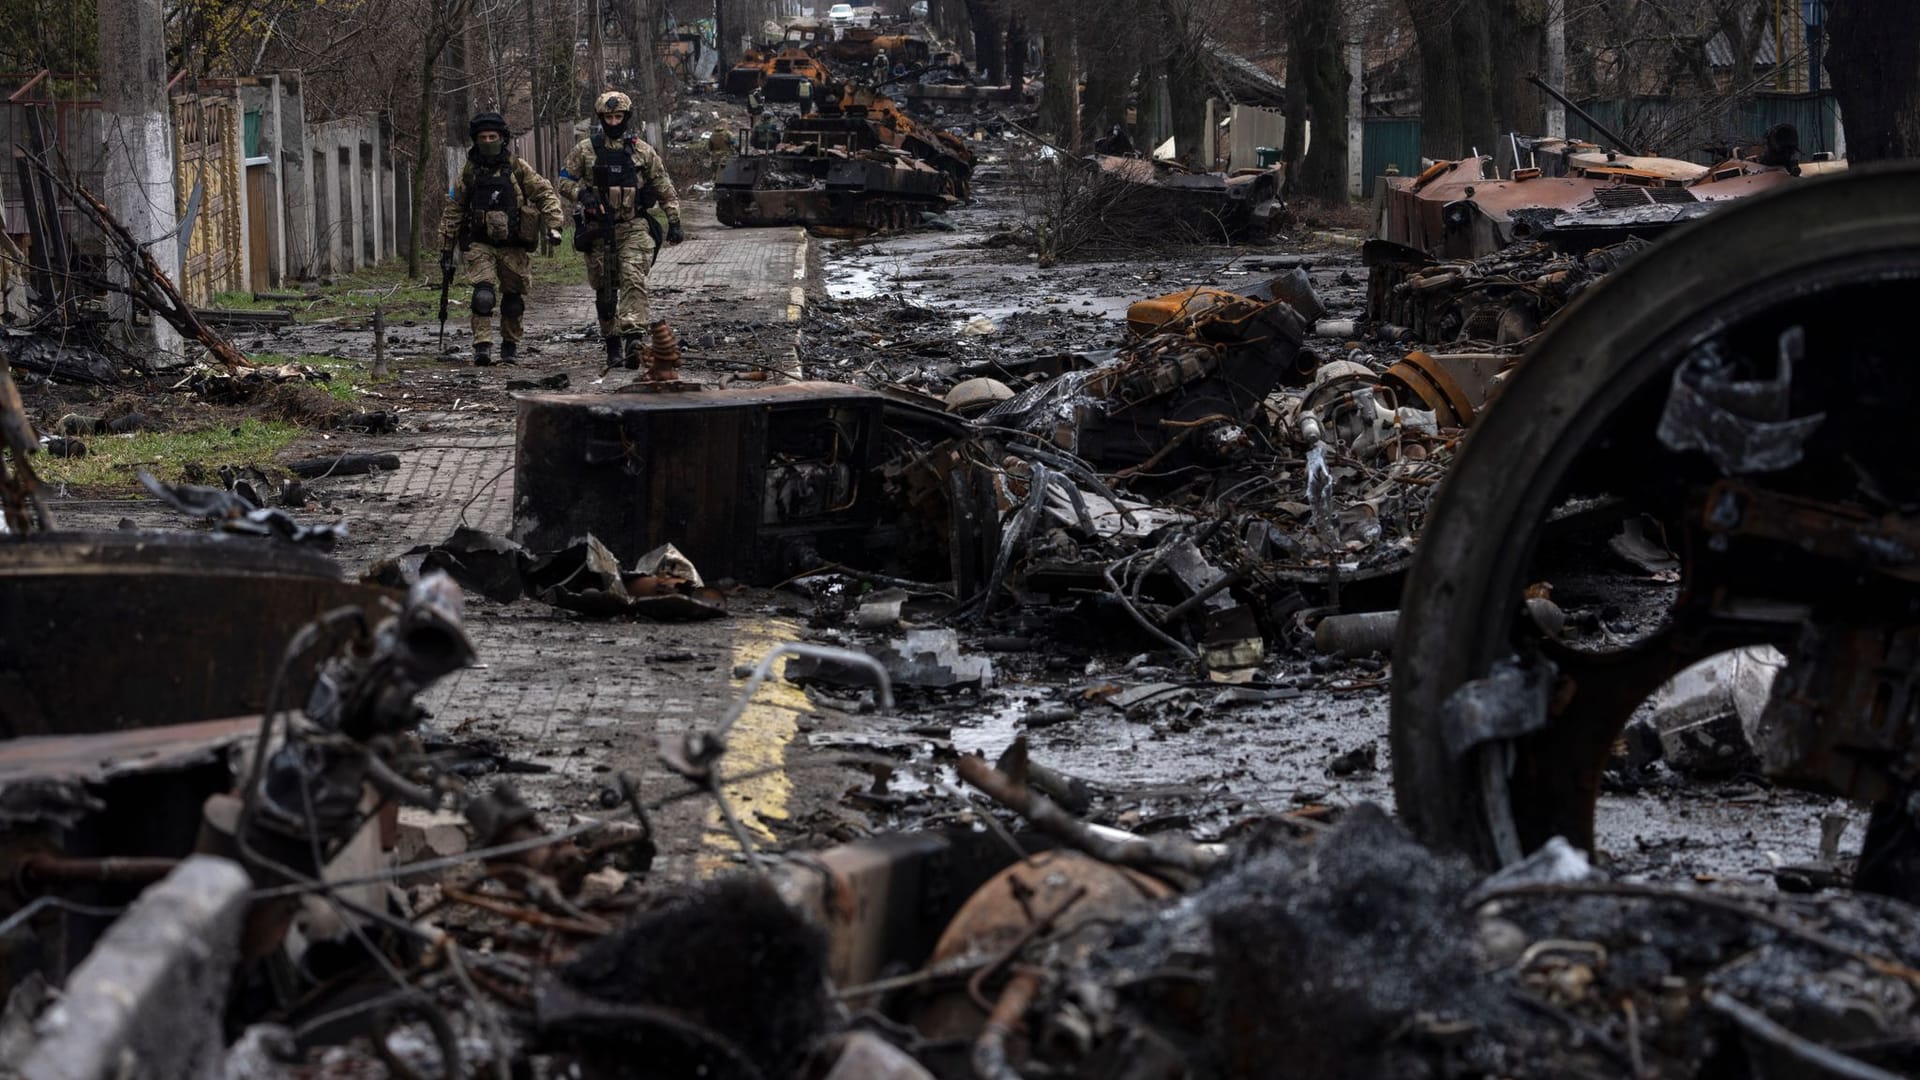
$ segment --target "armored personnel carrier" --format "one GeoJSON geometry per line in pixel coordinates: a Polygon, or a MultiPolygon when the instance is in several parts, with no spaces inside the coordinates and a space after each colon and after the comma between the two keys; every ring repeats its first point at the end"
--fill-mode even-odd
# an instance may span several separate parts
{"type": "Polygon", "coordinates": [[[717,216],[723,224],[739,227],[801,224],[824,234],[852,235],[910,227],[922,212],[940,212],[968,195],[973,156],[962,141],[947,133],[920,127],[898,109],[892,100],[866,87],[844,87],[838,100],[822,100],[820,112],[788,121],[778,146],[768,152],[742,154],[726,164],[715,188],[717,216]]]}

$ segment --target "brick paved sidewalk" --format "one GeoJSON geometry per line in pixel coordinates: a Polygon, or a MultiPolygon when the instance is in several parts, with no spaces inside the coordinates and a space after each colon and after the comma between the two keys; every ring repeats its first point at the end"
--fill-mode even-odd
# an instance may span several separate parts
{"type": "MultiPolygon", "coordinates": [[[[791,342],[804,305],[810,242],[802,228],[730,229],[716,223],[710,201],[686,203],[687,241],[664,249],[649,278],[656,316],[670,320],[682,335],[698,333],[705,319],[765,324],[770,335],[785,336],[782,358],[795,363],[791,342]]],[[[362,486],[368,496],[389,504],[398,512],[380,525],[384,548],[404,539],[396,549],[371,552],[368,561],[420,543],[442,540],[460,524],[503,534],[511,527],[513,415],[510,401],[490,415],[430,416],[436,428],[457,427],[458,435],[424,435],[404,442],[429,444],[425,449],[401,452],[403,468],[362,486]]],[[[591,336],[580,343],[543,343],[526,364],[492,369],[490,381],[565,371],[572,391],[612,390],[632,378],[622,368],[601,379],[602,351],[591,336]]],[[[586,286],[541,284],[537,278],[527,318],[529,341],[575,332],[592,323],[593,293],[586,286]]],[[[690,378],[712,377],[694,360],[687,365],[690,378]]]]}

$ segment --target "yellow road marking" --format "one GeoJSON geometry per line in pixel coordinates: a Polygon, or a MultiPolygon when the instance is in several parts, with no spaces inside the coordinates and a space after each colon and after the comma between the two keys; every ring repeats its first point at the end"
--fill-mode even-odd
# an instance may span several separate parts
{"type": "MultiPolygon", "coordinates": [[[[728,749],[721,762],[722,774],[733,775],[784,765],[788,747],[799,733],[798,717],[812,708],[803,692],[780,676],[783,660],[762,684],[728,735],[728,749]]],[[[793,784],[785,771],[774,771],[723,788],[743,826],[756,841],[777,839],[761,819],[787,820],[793,784]]],[[[754,667],[775,645],[800,639],[800,626],[786,619],[768,618],[745,621],[734,642],[732,666],[754,667]]],[[[740,847],[727,830],[717,806],[709,806],[702,838],[703,849],[697,861],[701,872],[710,874],[735,865],[731,857],[740,847]]],[[[736,693],[746,680],[733,680],[736,693]]]]}

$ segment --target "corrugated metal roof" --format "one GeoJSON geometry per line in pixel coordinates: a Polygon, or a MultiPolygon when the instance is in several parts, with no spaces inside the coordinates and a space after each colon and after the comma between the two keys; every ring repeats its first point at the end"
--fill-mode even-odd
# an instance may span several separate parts
{"type": "MultiPolygon", "coordinates": [[[[1705,42],[1705,51],[1712,67],[1721,68],[1734,66],[1733,48],[1726,33],[1721,30],[1705,42]]],[[[1777,56],[1774,36],[1770,28],[1759,36],[1751,63],[1756,66],[1773,66],[1777,56]]],[[[1788,42],[1790,50],[1796,43],[1788,42]]],[[[1789,27],[1789,33],[1797,28],[1789,27]]]]}

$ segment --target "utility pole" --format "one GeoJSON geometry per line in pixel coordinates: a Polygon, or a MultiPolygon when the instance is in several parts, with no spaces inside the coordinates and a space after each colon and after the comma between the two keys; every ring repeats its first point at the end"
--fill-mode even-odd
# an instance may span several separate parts
{"type": "Polygon", "coordinates": [[[595,102],[606,85],[603,0],[586,0],[590,18],[589,29],[589,61],[587,114],[592,115],[595,102]]]}
{"type": "MultiPolygon", "coordinates": [[[[1546,47],[1546,80],[1563,94],[1569,91],[1566,82],[1566,0],[1547,0],[1546,47]]],[[[1545,109],[1545,133],[1548,137],[1564,139],[1566,135],[1566,112],[1560,102],[1549,96],[1545,109]]]]}
{"type": "Polygon", "coordinates": [[[526,10],[527,24],[527,46],[530,63],[529,80],[529,92],[532,127],[530,134],[533,163],[536,170],[544,175],[548,173],[544,145],[544,135],[542,123],[542,99],[541,66],[544,59],[541,44],[536,6],[538,0],[527,0],[526,10]]]}
{"type": "MultiPolygon", "coordinates": [[[[179,286],[181,265],[176,237],[178,226],[172,158],[172,133],[165,87],[168,81],[164,55],[165,19],[163,0],[98,0],[98,26],[103,137],[111,151],[106,157],[102,196],[113,214],[135,239],[148,246],[154,262],[179,286]]],[[[182,347],[178,333],[167,323],[156,316],[139,340],[159,352],[178,353],[182,347]]],[[[115,320],[130,327],[134,302],[116,293],[109,302],[115,320]]],[[[113,273],[124,280],[131,268],[117,266],[113,273]]]]}
{"type": "Polygon", "coordinates": [[[629,59],[634,72],[636,98],[636,119],[642,122],[647,140],[656,147],[663,145],[665,114],[659,76],[659,60],[656,41],[660,20],[655,4],[650,0],[627,0],[631,6],[632,30],[629,46],[629,59]]]}
{"type": "Polygon", "coordinates": [[[469,2],[454,25],[444,53],[444,60],[441,69],[447,77],[447,89],[442,95],[444,122],[444,139],[442,149],[449,189],[463,166],[471,141],[467,126],[474,113],[470,56],[473,50],[469,38],[472,13],[478,4],[469,2]]]}

